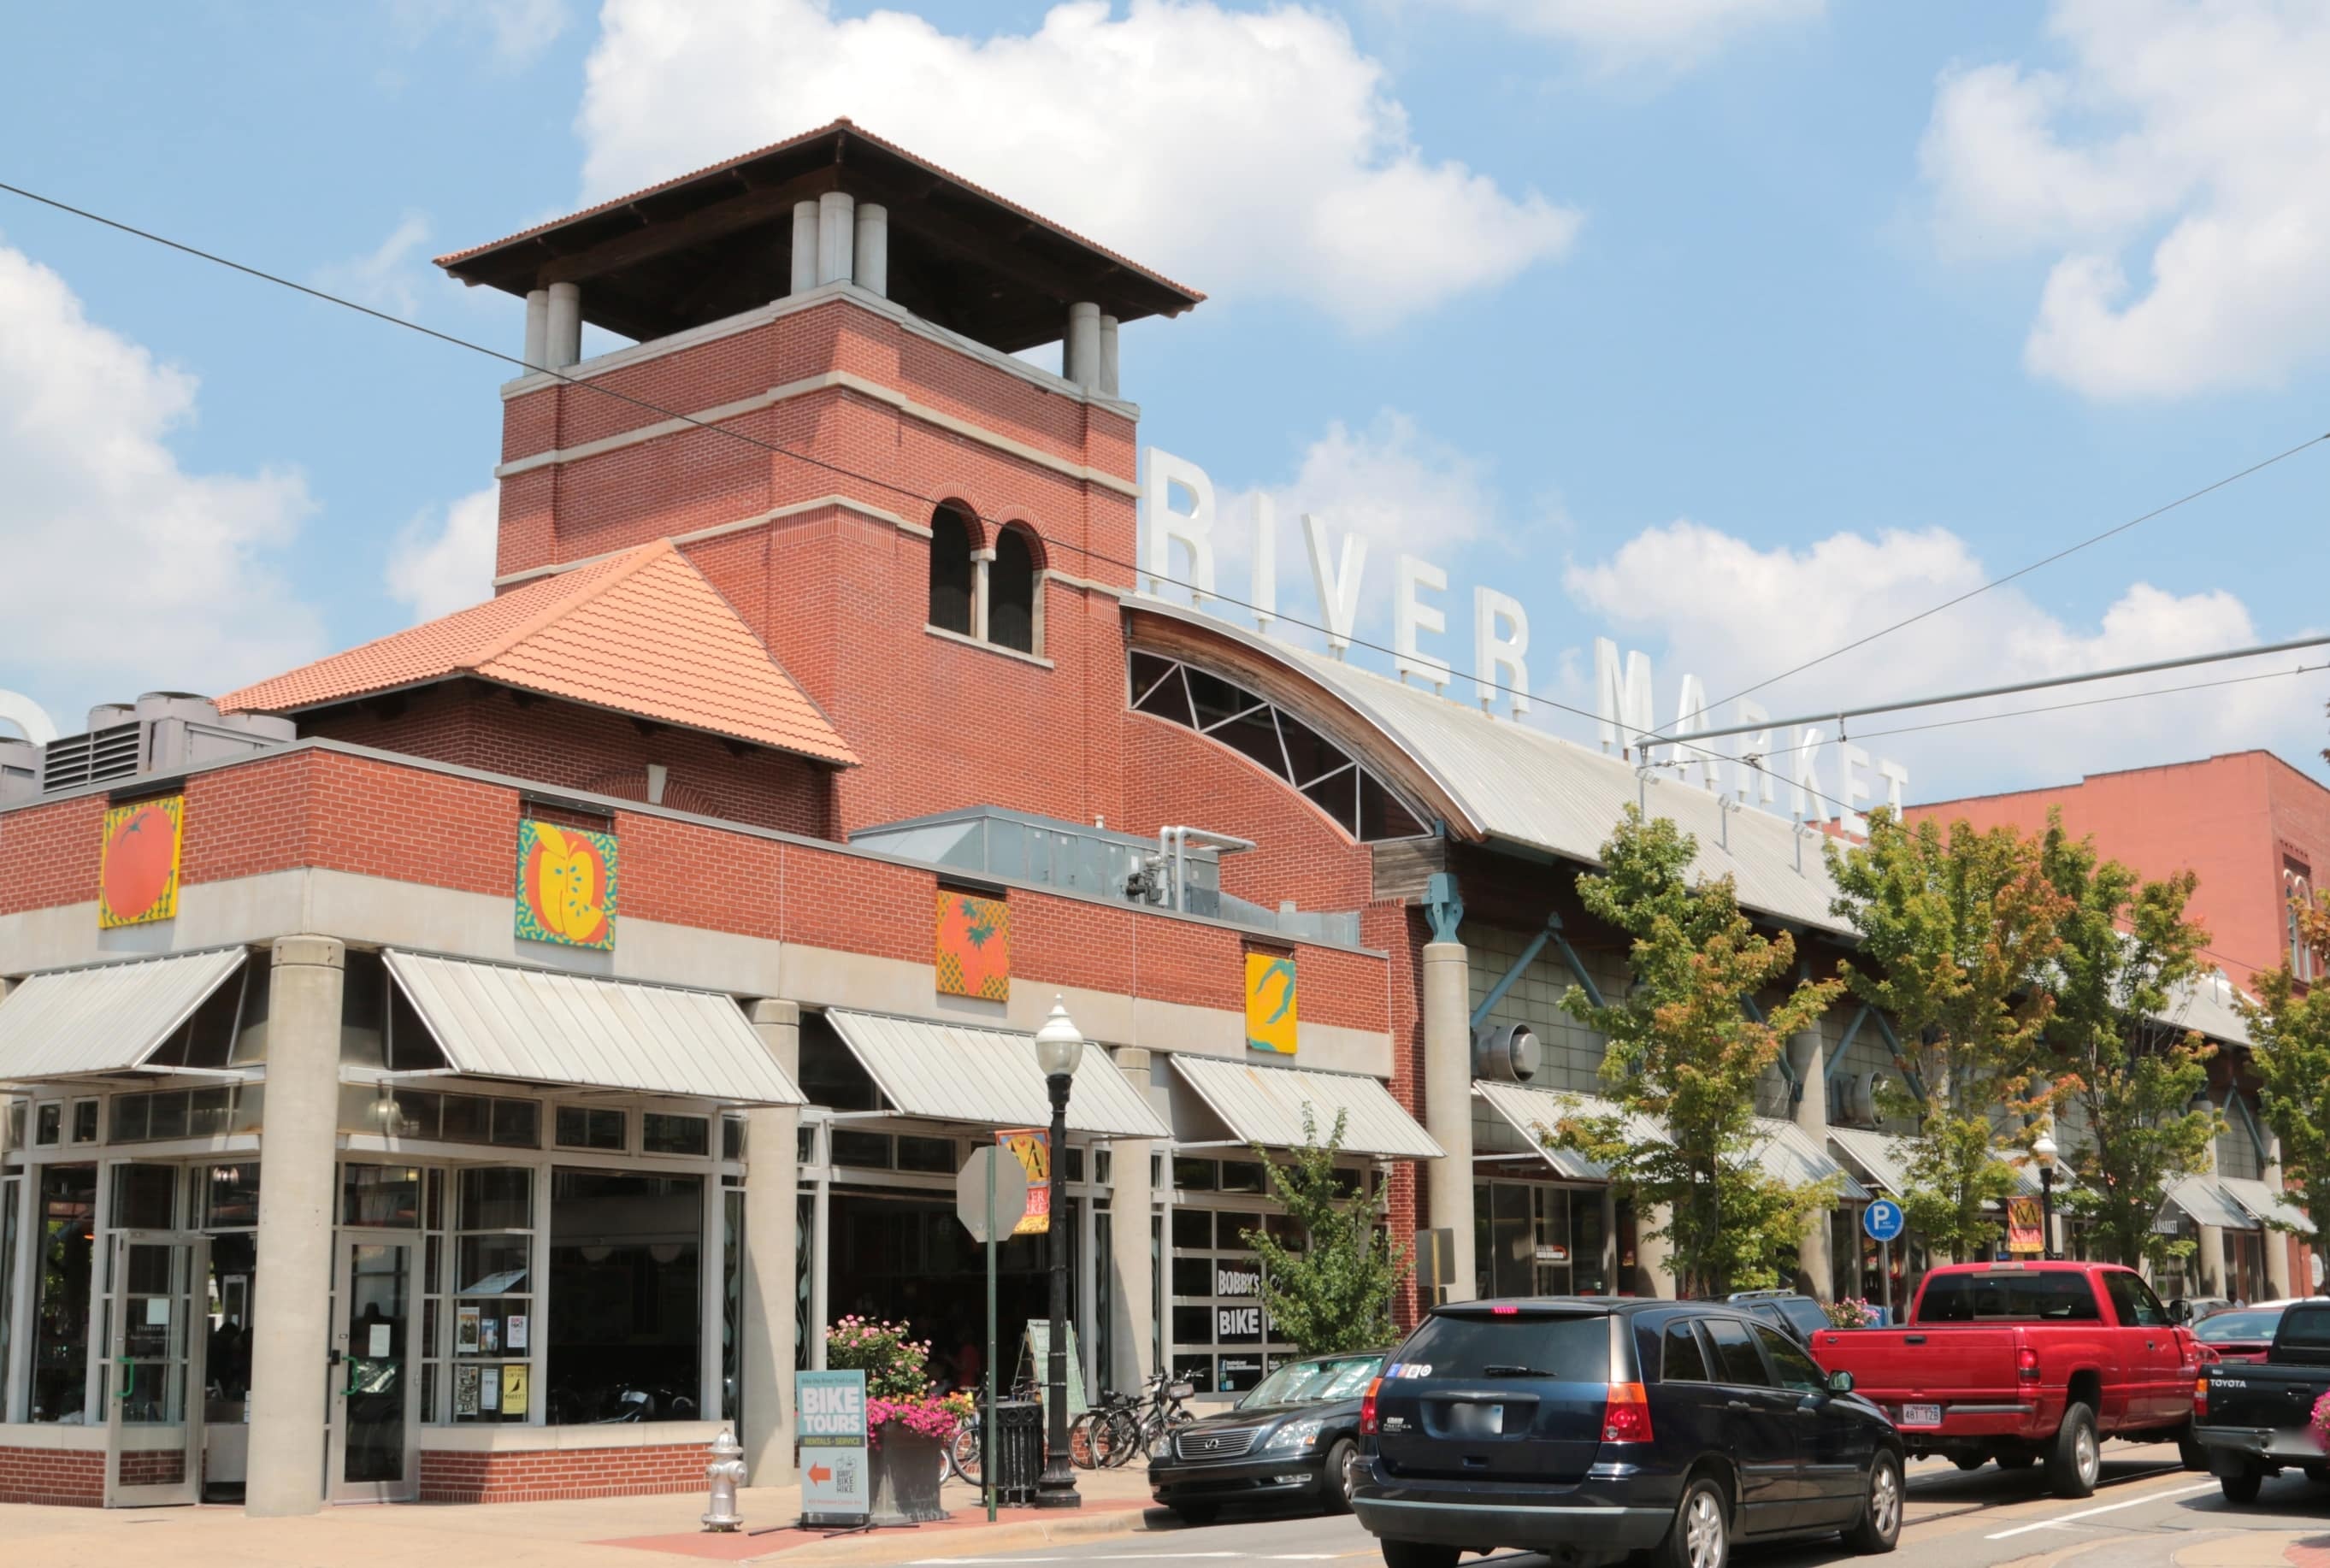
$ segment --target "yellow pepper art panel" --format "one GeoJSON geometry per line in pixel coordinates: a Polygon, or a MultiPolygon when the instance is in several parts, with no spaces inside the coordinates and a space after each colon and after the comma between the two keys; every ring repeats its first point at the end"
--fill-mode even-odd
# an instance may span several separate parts
{"type": "Polygon", "coordinates": [[[520,822],[516,902],[516,935],[523,940],[604,950],[614,948],[618,885],[617,841],[613,836],[527,818],[520,822]]]}

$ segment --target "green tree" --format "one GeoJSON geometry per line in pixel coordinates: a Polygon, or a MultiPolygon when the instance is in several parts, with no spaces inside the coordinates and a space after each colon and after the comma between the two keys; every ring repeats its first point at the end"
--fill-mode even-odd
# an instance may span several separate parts
{"type": "Polygon", "coordinates": [[[1757,1079],[1779,1059],[1787,1037],[1812,1025],[1842,989],[1836,981],[1801,981],[1758,1019],[1745,1003],[1785,978],[1796,960],[1789,935],[1763,936],[1739,912],[1731,879],[1688,881],[1697,843],[1665,818],[1648,819],[1632,807],[1600,855],[1604,872],[1577,879],[1578,893],[1589,912],[1629,936],[1633,981],[1624,1000],[1598,1005],[1575,987],[1564,997],[1564,1008],[1607,1039],[1600,1076],[1616,1113],[1566,1118],[1554,1138],[1606,1167],[1613,1186],[1667,1217],[1651,1234],[1669,1240],[1679,1294],[1703,1297],[1776,1283],[1814,1214],[1834,1205],[1833,1183],[1796,1185],[1774,1179],[1755,1161],[1754,1093],[1757,1079]]]}
{"type": "Polygon", "coordinates": [[[1339,1110],[1328,1139],[1319,1142],[1314,1115],[1306,1102],[1303,1112],[1304,1144],[1282,1163],[1257,1144],[1273,1193],[1304,1239],[1299,1252],[1260,1230],[1245,1231],[1244,1239],[1263,1262],[1261,1296],[1275,1333],[1308,1355],[1378,1348],[1397,1338],[1392,1313],[1395,1299],[1413,1264],[1407,1248],[1396,1246],[1365,1195],[1355,1195],[1335,1163],[1344,1137],[1347,1113],[1339,1110]]]}
{"type": "MultiPolygon", "coordinates": [[[[2257,1000],[2242,1004],[2252,1041],[2252,1060],[2261,1081],[2260,1101],[2264,1122],[2279,1139],[2284,1178],[2296,1188],[2318,1230],[2330,1230],[2330,982],[2317,980],[2303,989],[2287,960],[2278,970],[2259,973],[2254,981],[2257,1000]]],[[[2325,964],[2330,964],[2330,893],[2296,906],[2298,941],[2309,946],[2325,964]]],[[[2330,1263],[2330,1240],[2318,1233],[2312,1242],[2316,1255],[2330,1263]]]]}
{"type": "Polygon", "coordinates": [[[1888,808],[1871,814],[1868,841],[1847,849],[1832,841],[1824,851],[1840,893],[1832,909],[1861,935],[1861,958],[1839,966],[1852,996],[1896,1021],[1911,1076],[1909,1099],[1890,1091],[1888,1112],[1916,1115],[1919,1129],[1910,1139],[1901,1201],[1910,1230],[1934,1251],[1964,1259],[1980,1255],[2001,1232],[1994,1211],[2017,1186],[2015,1172],[1998,1153],[1996,1119],[2026,1119],[2045,1106],[2046,1091],[2032,1092],[2053,999],[2041,982],[2061,943],[2058,929],[2070,902],[2049,881],[2036,844],[2008,827],[1979,832],[1962,820],[1945,830],[1932,819],[1908,826],[1888,808]]]}
{"type": "Polygon", "coordinates": [[[2200,978],[2208,931],[2185,913],[2198,878],[2189,872],[2152,883],[2116,861],[2099,861],[2091,839],[2073,840],[2052,813],[2040,851],[2048,879],[2067,903],[2057,927],[2060,944],[2046,980],[2054,1002],[2045,1040],[2054,1064],[2063,1070],[2049,1099],[2082,1110],[2086,1138],[2070,1155],[2079,1181],[2063,1197],[2067,1208],[2088,1218],[2105,1256],[2122,1264],[2163,1266],[2192,1247],[2159,1233],[2155,1222],[2167,1188],[2208,1167],[2210,1145],[2223,1125],[2213,1109],[2191,1109],[2205,1091],[2210,1047],[2199,1036],[2157,1022],[2172,1006],[2176,992],[2200,978]]]}

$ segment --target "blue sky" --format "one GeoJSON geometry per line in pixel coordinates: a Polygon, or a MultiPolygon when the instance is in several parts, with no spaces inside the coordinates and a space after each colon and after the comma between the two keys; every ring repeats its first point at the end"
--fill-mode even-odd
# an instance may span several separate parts
{"type": "MultiPolygon", "coordinates": [[[[1223,491],[1276,498],[1287,608],[1307,614],[1296,511],[1371,536],[1368,629],[1382,636],[1395,551],[1429,554],[1454,580],[1444,655],[1469,665],[1469,583],[1493,581],[1530,606],[1536,689],[1591,707],[1592,638],[1607,634],[1656,659],[1662,720],[1686,668],[1727,693],[2330,428],[2330,137],[2309,109],[2330,57],[2330,20],[2274,4],[1918,7],[1793,0],[1371,0],[1350,6],[928,5],[919,20],[842,4],[397,0],[377,6],[154,5],[104,22],[67,6],[18,15],[0,75],[0,176],[515,352],[517,305],[444,283],[426,259],[843,113],[1209,292],[1193,316],[1127,329],[1123,377],[1149,441],[1203,465],[1223,491]]],[[[70,731],[88,703],[160,685],[217,689],[479,596],[502,367],[0,195],[0,546],[14,562],[0,682],[46,704],[70,731]]],[[[2322,622],[2329,445],[1763,696],[1777,712],[2051,674],[2301,634],[2322,622]]],[[[1924,797],[2263,744],[2322,778],[2324,675],[1895,739],[1924,797]]]]}

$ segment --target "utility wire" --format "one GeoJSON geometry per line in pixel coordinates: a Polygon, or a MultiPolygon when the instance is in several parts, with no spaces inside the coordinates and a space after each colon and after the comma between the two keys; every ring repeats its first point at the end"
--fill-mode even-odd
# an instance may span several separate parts
{"type": "MultiPolygon", "coordinates": [[[[564,386],[587,390],[664,419],[741,441],[758,449],[936,506],[942,499],[758,437],[729,424],[706,420],[607,385],[596,378],[571,374],[376,308],[284,276],[18,185],[0,180],[0,191],[253,279],[534,373],[548,374],[564,386]]],[[[2328,431],[2145,515],[1857,642],[1742,691],[1741,696],[1855,647],[2160,515],[2330,439],[2328,431]]],[[[1261,606],[1114,558],[1075,541],[1047,539],[1047,547],[1060,547],[1132,574],[1189,589],[1194,596],[1210,598],[1260,615],[1261,606]]],[[[1603,715],[1539,694],[1473,675],[1453,675],[1479,685],[1599,723],[1603,715]]],[[[1398,659],[1398,650],[1358,636],[1344,637],[1323,625],[1273,610],[1271,618],[1398,659]]],[[[1653,733],[1638,738],[1636,751],[1661,743],[1691,751],[1708,760],[1729,762],[1738,760],[1682,737],[1653,733]]],[[[1791,785],[1847,815],[1855,814],[1849,803],[1808,786],[1791,785]]]]}

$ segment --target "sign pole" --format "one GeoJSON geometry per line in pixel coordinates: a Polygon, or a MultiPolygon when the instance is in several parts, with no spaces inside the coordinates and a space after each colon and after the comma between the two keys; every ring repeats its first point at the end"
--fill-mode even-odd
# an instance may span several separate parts
{"type": "Polygon", "coordinates": [[[1880,1245],[1880,1276],[1882,1286],[1883,1303],[1888,1327],[1893,1326],[1892,1292],[1890,1279],[1890,1241],[1881,1241],[1880,1245]]]}
{"type": "Polygon", "coordinates": [[[981,1437],[981,1472],[989,1523],[994,1523],[998,1516],[995,1443],[997,1327],[997,1276],[998,1258],[995,1190],[997,1154],[988,1149],[985,1164],[986,1207],[986,1266],[987,1347],[984,1365],[985,1409],[981,1437]]]}

